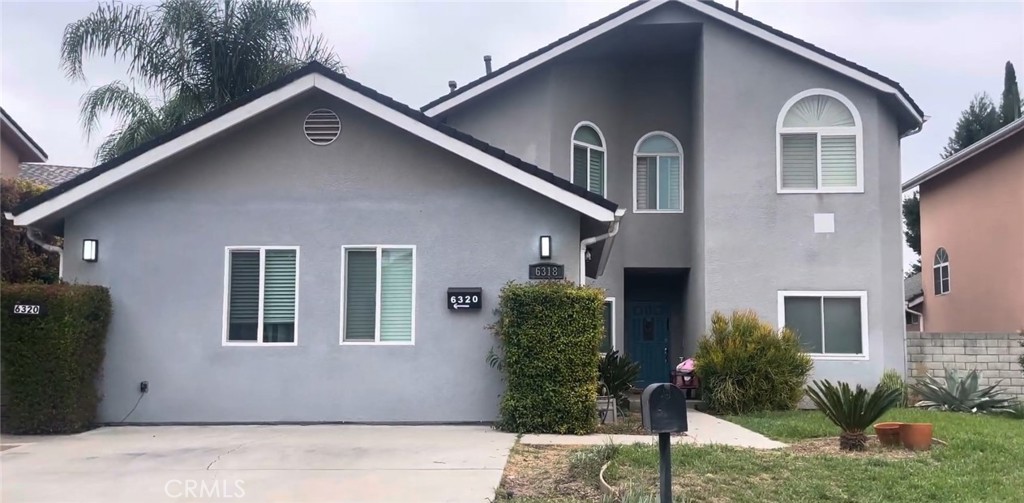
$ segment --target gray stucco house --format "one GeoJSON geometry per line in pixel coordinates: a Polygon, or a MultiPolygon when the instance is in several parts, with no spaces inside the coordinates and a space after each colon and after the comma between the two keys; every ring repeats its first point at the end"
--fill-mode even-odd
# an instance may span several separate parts
{"type": "Polygon", "coordinates": [[[285,421],[443,422],[492,421],[502,389],[500,377],[484,360],[494,341],[487,329],[500,287],[509,280],[528,280],[531,263],[561,263],[566,279],[596,284],[608,290],[607,346],[622,350],[643,364],[643,381],[662,381],[680,357],[692,356],[713,310],[753,309],[766,319],[796,328],[815,361],[815,376],[874,385],[885,368],[905,368],[900,213],[900,140],[923,126],[923,113],[897,82],[714,3],[658,0],[634,3],[428,104],[418,112],[315,64],[30,200],[15,211],[15,222],[65,236],[64,279],[109,286],[115,303],[102,386],[101,421],[120,421],[138,399],[141,380],[150,387],[128,422],[246,422],[285,421]],[[480,309],[451,309],[451,287],[479,287],[480,309]]]}

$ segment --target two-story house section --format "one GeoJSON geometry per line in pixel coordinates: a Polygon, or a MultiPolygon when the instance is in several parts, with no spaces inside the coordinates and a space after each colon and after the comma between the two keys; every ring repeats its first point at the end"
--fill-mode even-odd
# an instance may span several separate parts
{"type": "Polygon", "coordinates": [[[508,151],[629,209],[606,257],[600,249],[588,253],[587,274],[608,291],[613,345],[641,363],[643,382],[663,381],[679,358],[692,356],[714,310],[753,309],[765,319],[794,328],[815,360],[815,376],[873,385],[886,368],[904,369],[900,203],[900,140],[921,128],[924,114],[897,82],[713,2],[654,0],[637,2],[422,106],[424,113],[508,151]]]}
{"type": "Polygon", "coordinates": [[[630,5],[416,111],[315,62],[14,207],[14,223],[62,236],[65,281],[108,286],[113,308],[104,361],[99,421],[151,423],[296,422],[490,422],[497,414],[503,379],[485,360],[496,343],[489,329],[502,285],[538,276],[537,263],[561,264],[542,273],[606,288],[606,348],[618,348],[642,364],[642,382],[664,381],[677,358],[691,356],[713,310],[754,309],[767,320],[794,328],[816,360],[816,376],[874,385],[885,368],[904,368],[899,139],[921,127],[922,113],[901,88],[891,80],[716,4],[659,0],[630,5]],[[468,287],[472,305],[455,306],[468,287]]]}

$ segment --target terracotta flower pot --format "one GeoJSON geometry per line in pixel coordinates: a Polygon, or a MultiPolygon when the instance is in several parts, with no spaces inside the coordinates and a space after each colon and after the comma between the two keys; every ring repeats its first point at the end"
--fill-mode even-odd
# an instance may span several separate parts
{"type": "Polygon", "coordinates": [[[900,431],[903,423],[895,422],[884,422],[873,425],[875,432],[880,443],[884,446],[891,447],[900,445],[900,431]]]}
{"type": "Polygon", "coordinates": [[[929,423],[905,423],[901,425],[899,435],[904,447],[911,450],[926,450],[930,449],[932,443],[933,425],[929,423]]]}

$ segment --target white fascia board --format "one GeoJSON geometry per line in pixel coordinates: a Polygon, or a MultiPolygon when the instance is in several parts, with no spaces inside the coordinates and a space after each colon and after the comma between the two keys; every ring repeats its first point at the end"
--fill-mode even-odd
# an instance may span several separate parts
{"type": "Polygon", "coordinates": [[[167,142],[157,146],[96,177],[28,210],[15,216],[15,225],[28,226],[73,204],[154,164],[164,160],[213,136],[229,129],[267,110],[272,107],[313,87],[314,83],[314,75],[307,75],[232,111],[167,142]]]}
{"type": "Polygon", "coordinates": [[[894,95],[919,124],[923,124],[924,119],[901,93],[894,87],[874,77],[840,63],[738,18],[726,14],[695,0],[655,0],[628,12],[566,42],[500,75],[446,101],[439,103],[424,111],[427,115],[435,116],[449,110],[577,47],[670,1],[677,1],[701,13],[800,56],[885,93],[894,95]]]}
{"type": "Polygon", "coordinates": [[[842,64],[796,43],[790,41],[738,18],[722,12],[713,7],[708,6],[697,0],[677,0],[689,7],[726,24],[830,69],[882,92],[894,95],[919,124],[923,123],[924,119],[901,93],[893,86],[861,71],[842,64]]]}
{"type": "Polygon", "coordinates": [[[1020,118],[996,131],[979,141],[971,145],[903,183],[901,191],[906,192],[971,158],[981,153],[1017,132],[1024,130],[1024,118],[1020,118]]]}
{"type": "Polygon", "coordinates": [[[350,89],[328,78],[318,76],[315,86],[344,101],[472,162],[488,169],[506,178],[601,222],[612,222],[615,217],[615,212],[521,170],[474,147],[447,135],[438,130],[350,89]]]}
{"type": "Polygon", "coordinates": [[[2,116],[3,124],[16,135],[20,142],[30,149],[33,154],[41,160],[37,162],[46,162],[47,158],[47,155],[37,148],[33,142],[17,127],[4,116],[2,116]]]}
{"type": "Polygon", "coordinates": [[[318,88],[426,140],[592,218],[604,222],[612,222],[616,216],[614,212],[573,193],[558,187],[445,134],[321,75],[309,74],[163,144],[157,146],[43,203],[15,216],[14,223],[19,226],[31,225],[105,188],[254,117],[267,110],[312,88],[318,88]]]}
{"type": "Polygon", "coordinates": [[[613,19],[557,46],[532,59],[509,70],[497,77],[482,83],[473,88],[446,101],[439,103],[423,112],[430,116],[436,116],[527,72],[612,30],[672,0],[651,0],[645,4],[632,9],[613,19]]]}

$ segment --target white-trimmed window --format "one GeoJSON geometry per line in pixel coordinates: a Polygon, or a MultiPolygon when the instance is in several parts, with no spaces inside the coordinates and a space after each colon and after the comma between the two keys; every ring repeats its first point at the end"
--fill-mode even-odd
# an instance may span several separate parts
{"type": "Polygon", "coordinates": [[[342,297],[341,344],[413,344],[415,323],[415,246],[407,245],[342,246],[342,297]]]}
{"type": "Polygon", "coordinates": [[[606,193],[606,154],[604,138],[597,126],[589,122],[582,122],[574,128],[572,138],[572,163],[571,182],[603,197],[606,193]]]}
{"type": "Polygon", "coordinates": [[[634,212],[681,212],[683,208],[683,154],[681,146],[674,136],[660,131],[647,134],[638,141],[634,153],[634,212]]]}
{"type": "Polygon", "coordinates": [[[867,293],[863,291],[779,291],[778,296],[779,324],[789,328],[795,332],[806,352],[817,358],[850,359],[866,359],[868,355],[867,293]]]}
{"type": "Polygon", "coordinates": [[[936,251],[933,263],[933,273],[934,289],[935,295],[943,295],[950,293],[950,281],[949,258],[947,251],[941,247],[936,251]]]}
{"type": "Polygon", "coordinates": [[[297,341],[297,314],[299,255],[298,247],[231,246],[226,248],[225,259],[224,331],[222,343],[226,345],[295,345],[297,341]]]}
{"type": "Polygon", "coordinates": [[[814,193],[863,192],[862,123],[858,112],[851,101],[841,94],[825,89],[812,89],[798,94],[789,100],[783,107],[777,122],[777,173],[779,193],[814,193]]]}
{"type": "Polygon", "coordinates": [[[600,353],[608,353],[616,349],[615,336],[615,297],[606,297],[604,304],[604,332],[600,348],[600,353]]]}

